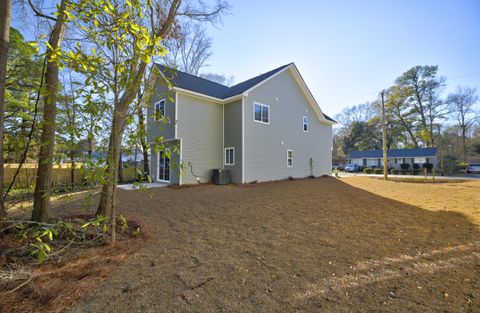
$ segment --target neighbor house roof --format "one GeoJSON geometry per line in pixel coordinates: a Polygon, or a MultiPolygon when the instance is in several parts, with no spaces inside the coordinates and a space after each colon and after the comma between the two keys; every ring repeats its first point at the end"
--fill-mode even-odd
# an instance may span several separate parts
{"type": "MultiPolygon", "coordinates": [[[[437,152],[437,148],[414,148],[412,149],[395,149],[387,150],[387,156],[390,157],[404,158],[419,157],[431,157],[435,156],[437,152]]],[[[383,150],[368,150],[366,151],[354,151],[349,154],[349,158],[383,158],[383,150]]]]}
{"type": "MultiPolygon", "coordinates": [[[[214,82],[204,78],[193,75],[159,64],[156,65],[160,71],[174,86],[191,91],[223,100],[243,93],[291,65],[294,63],[290,63],[274,69],[270,71],[252,78],[230,87],[214,82]]],[[[336,121],[322,112],[324,118],[336,124],[336,121]]]]}

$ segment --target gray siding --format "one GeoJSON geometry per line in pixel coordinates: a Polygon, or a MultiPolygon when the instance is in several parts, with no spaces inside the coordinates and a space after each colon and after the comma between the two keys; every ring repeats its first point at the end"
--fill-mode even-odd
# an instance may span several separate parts
{"type": "Polygon", "coordinates": [[[182,184],[193,184],[197,182],[196,178],[193,174],[199,177],[201,182],[207,182],[211,180],[211,170],[217,168],[223,168],[223,108],[222,104],[215,103],[182,94],[178,94],[177,98],[178,104],[177,108],[178,112],[177,135],[182,141],[182,152],[181,150],[183,165],[185,170],[182,179],[182,184]]]}
{"type": "Polygon", "coordinates": [[[147,108],[147,141],[151,143],[155,142],[157,138],[162,137],[162,136],[166,139],[171,139],[175,138],[175,105],[174,101],[175,97],[175,93],[169,90],[162,84],[160,80],[157,80],[152,94],[150,98],[146,100],[150,102],[147,108]],[[155,121],[155,103],[162,99],[166,99],[165,110],[165,116],[168,122],[166,124],[161,121],[155,121]]]}
{"type": "Polygon", "coordinates": [[[332,145],[332,128],[330,124],[320,122],[313,109],[308,103],[305,97],[291,73],[287,70],[273,78],[251,91],[244,101],[244,119],[245,135],[244,142],[245,182],[277,180],[291,177],[305,177],[311,175],[319,176],[331,173],[332,145]],[[270,105],[270,124],[263,124],[254,121],[253,116],[254,102],[270,105]],[[293,167],[287,167],[287,150],[293,150],[293,167]],[[303,116],[308,116],[308,132],[303,132],[303,116]],[[310,159],[314,159],[311,167],[310,159]]]}
{"type": "MultiPolygon", "coordinates": [[[[175,145],[179,148],[179,141],[172,141],[170,144],[169,142],[171,154],[170,161],[170,184],[179,184],[180,175],[181,171],[180,166],[180,159],[179,154],[173,151],[173,146],[175,145]]],[[[153,152],[153,149],[150,155],[151,172],[150,174],[152,181],[158,181],[158,152],[153,152]]]]}
{"type": "MultiPolygon", "coordinates": [[[[176,107],[174,101],[175,97],[175,93],[169,90],[162,84],[160,80],[157,80],[155,84],[151,97],[147,100],[149,104],[147,107],[147,141],[152,148],[150,156],[150,163],[151,177],[153,181],[157,181],[158,177],[158,153],[154,153],[152,145],[155,142],[161,137],[165,140],[175,139],[175,113],[176,107]],[[155,103],[162,99],[166,99],[165,110],[165,115],[167,123],[155,120],[155,103]]],[[[173,184],[179,184],[179,168],[180,160],[178,154],[172,152],[171,161],[171,174],[170,182],[173,184]]],[[[178,145],[178,141],[173,141],[170,143],[178,145]]]]}
{"type": "MultiPolygon", "coordinates": [[[[232,182],[237,183],[242,183],[242,118],[241,120],[242,112],[242,99],[231,103],[224,104],[224,148],[231,147],[235,147],[235,155],[234,157],[235,165],[225,165],[224,168],[230,170],[232,182]]],[[[223,155],[223,162],[225,162],[225,155],[223,155]]]]}

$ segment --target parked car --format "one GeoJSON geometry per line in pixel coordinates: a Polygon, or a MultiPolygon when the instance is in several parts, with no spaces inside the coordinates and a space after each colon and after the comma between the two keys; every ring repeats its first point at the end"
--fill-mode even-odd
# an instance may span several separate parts
{"type": "Polygon", "coordinates": [[[333,164],[332,165],[332,170],[337,169],[341,171],[343,171],[345,168],[344,164],[340,163],[335,163],[333,164]]]}
{"type": "Polygon", "coordinates": [[[356,172],[360,171],[360,166],[356,164],[349,164],[345,166],[345,172],[356,172]]]}
{"type": "Polygon", "coordinates": [[[472,163],[468,165],[466,169],[467,173],[480,173],[480,163],[472,163]]]}

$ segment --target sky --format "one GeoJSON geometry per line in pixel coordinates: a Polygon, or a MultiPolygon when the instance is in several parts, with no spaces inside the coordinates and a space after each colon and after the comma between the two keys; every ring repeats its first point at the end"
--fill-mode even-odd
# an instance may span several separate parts
{"type": "MultiPolygon", "coordinates": [[[[382,89],[390,87],[396,78],[411,67],[418,65],[438,65],[440,75],[446,76],[448,85],[444,93],[453,92],[458,85],[475,87],[480,93],[480,0],[316,0],[299,0],[293,1],[275,0],[228,0],[232,7],[230,14],[224,16],[221,24],[208,26],[208,35],[213,38],[212,55],[204,72],[212,72],[234,77],[234,84],[294,61],[323,112],[333,117],[346,107],[375,100],[382,89]]],[[[12,26],[19,28],[28,40],[32,39],[34,21],[32,17],[26,19],[24,14],[13,14],[12,26]]]]}
{"type": "Polygon", "coordinates": [[[205,71],[235,76],[233,82],[237,83],[282,65],[294,62],[323,111],[333,117],[345,107],[375,100],[381,90],[393,85],[395,79],[411,67],[418,65],[438,65],[440,74],[446,76],[448,85],[444,94],[454,91],[458,85],[476,87],[480,92],[480,0],[426,0],[406,1],[380,0],[376,1],[362,0],[311,1],[303,0],[290,1],[230,0],[232,6],[231,13],[223,18],[223,24],[208,28],[208,33],[213,39],[213,54],[205,71]]]}

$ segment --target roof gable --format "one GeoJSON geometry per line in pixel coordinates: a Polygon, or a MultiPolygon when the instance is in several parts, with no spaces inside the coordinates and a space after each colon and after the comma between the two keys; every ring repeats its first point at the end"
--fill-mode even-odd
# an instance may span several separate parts
{"type": "Polygon", "coordinates": [[[337,122],[322,112],[316,101],[311,93],[294,63],[289,63],[265,73],[257,76],[230,87],[193,75],[159,64],[156,65],[160,72],[171,82],[173,86],[207,96],[222,100],[246,93],[256,88],[284,70],[290,69],[300,88],[315,111],[320,120],[332,124],[337,122]]]}

